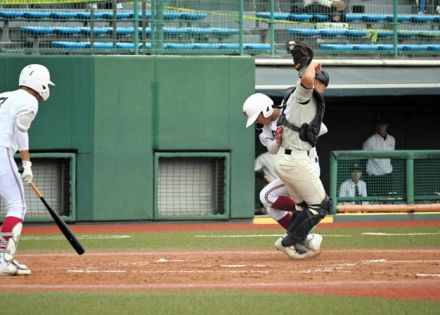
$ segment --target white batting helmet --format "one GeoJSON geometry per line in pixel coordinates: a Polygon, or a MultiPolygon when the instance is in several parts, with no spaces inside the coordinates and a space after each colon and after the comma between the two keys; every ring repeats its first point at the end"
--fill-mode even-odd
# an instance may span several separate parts
{"type": "Polygon", "coordinates": [[[246,117],[248,118],[246,124],[246,128],[250,126],[257,120],[258,116],[259,116],[261,112],[266,119],[271,116],[273,112],[273,106],[274,104],[271,98],[264,94],[260,93],[256,93],[249,96],[246,100],[243,105],[243,111],[246,117]]]}
{"type": "Polygon", "coordinates": [[[24,67],[20,74],[19,79],[19,86],[24,86],[28,87],[32,89],[40,95],[45,102],[49,98],[50,94],[49,85],[56,85],[50,81],[50,74],[48,70],[45,66],[38,64],[31,64],[24,67]]]}

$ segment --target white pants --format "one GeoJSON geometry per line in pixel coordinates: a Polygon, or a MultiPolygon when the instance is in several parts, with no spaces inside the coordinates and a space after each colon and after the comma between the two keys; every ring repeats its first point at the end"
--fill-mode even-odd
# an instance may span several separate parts
{"type": "Polygon", "coordinates": [[[303,210],[298,208],[298,204],[304,201],[309,205],[321,204],[324,199],[326,194],[321,181],[310,161],[307,151],[292,150],[291,154],[285,154],[284,148],[280,148],[276,157],[275,169],[279,177],[287,187],[289,194],[293,199],[297,205],[297,210],[303,210]]]}
{"type": "Polygon", "coordinates": [[[5,206],[6,216],[13,216],[19,218],[24,219],[26,212],[26,207],[24,193],[23,183],[18,171],[18,169],[12,154],[7,148],[0,146],[0,196],[5,206]]]}
{"type": "Polygon", "coordinates": [[[285,216],[289,213],[286,211],[273,209],[272,206],[278,198],[280,196],[289,196],[287,188],[281,180],[281,179],[277,178],[271,182],[262,189],[260,193],[260,200],[263,205],[267,210],[270,217],[277,221],[281,220],[285,216]]]}

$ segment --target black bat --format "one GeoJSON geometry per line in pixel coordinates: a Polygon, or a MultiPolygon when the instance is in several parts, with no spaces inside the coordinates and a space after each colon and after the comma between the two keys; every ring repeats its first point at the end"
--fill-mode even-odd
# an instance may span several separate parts
{"type": "Polygon", "coordinates": [[[42,193],[35,184],[32,182],[29,184],[34,191],[37,196],[43,203],[55,222],[63,234],[78,254],[78,255],[82,255],[85,251],[85,250],[76,237],[67,225],[61,218],[49,205],[44,198],[42,193]]]}

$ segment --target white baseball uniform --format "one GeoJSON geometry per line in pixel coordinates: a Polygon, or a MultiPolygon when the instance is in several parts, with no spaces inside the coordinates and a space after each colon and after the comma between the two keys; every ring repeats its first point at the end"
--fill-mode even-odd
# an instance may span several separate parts
{"type": "Polygon", "coordinates": [[[12,216],[23,219],[26,212],[26,207],[24,195],[23,183],[18,172],[17,166],[14,160],[14,155],[17,151],[28,150],[29,143],[27,129],[23,127],[20,123],[17,124],[21,117],[25,117],[29,127],[31,122],[38,111],[38,102],[36,98],[24,90],[20,89],[0,94],[0,196],[5,203],[6,216],[12,216]]]}
{"type": "MultiPolygon", "coordinates": [[[[274,220],[278,221],[287,215],[287,211],[273,209],[272,206],[280,196],[290,196],[287,188],[281,179],[277,178],[262,189],[260,193],[260,200],[263,205],[267,209],[268,213],[274,220]]],[[[262,131],[259,136],[260,142],[267,147],[268,151],[273,154],[277,154],[280,145],[275,142],[274,138],[274,134],[277,128],[278,119],[268,124],[263,126],[262,131]]],[[[309,157],[310,161],[313,167],[319,178],[320,172],[319,160],[315,146],[313,147],[310,152],[309,157]]],[[[319,137],[320,136],[328,132],[327,128],[323,123],[321,126],[319,137]]],[[[289,107],[288,105],[284,111],[286,115],[289,111],[289,107]]]]}
{"type": "MultiPolygon", "coordinates": [[[[276,171],[280,179],[285,183],[290,195],[297,205],[304,201],[309,205],[321,204],[326,195],[324,188],[313,166],[310,162],[310,152],[313,148],[310,143],[303,141],[299,138],[299,133],[285,127],[283,129],[282,143],[276,157],[276,171]]],[[[302,86],[300,78],[298,79],[295,90],[290,96],[286,104],[290,108],[286,116],[287,120],[291,123],[297,126],[301,126],[305,123],[310,123],[316,114],[317,109],[317,105],[313,95],[313,89],[308,89],[302,86]]]]}

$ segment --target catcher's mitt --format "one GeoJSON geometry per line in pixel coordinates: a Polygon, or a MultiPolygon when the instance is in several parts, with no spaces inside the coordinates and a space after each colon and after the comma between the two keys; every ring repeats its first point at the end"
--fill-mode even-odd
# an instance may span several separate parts
{"type": "Polygon", "coordinates": [[[288,41],[286,44],[287,53],[288,52],[292,55],[294,63],[295,69],[299,71],[304,71],[306,67],[310,64],[313,58],[313,51],[311,47],[302,42],[288,41]]]}

